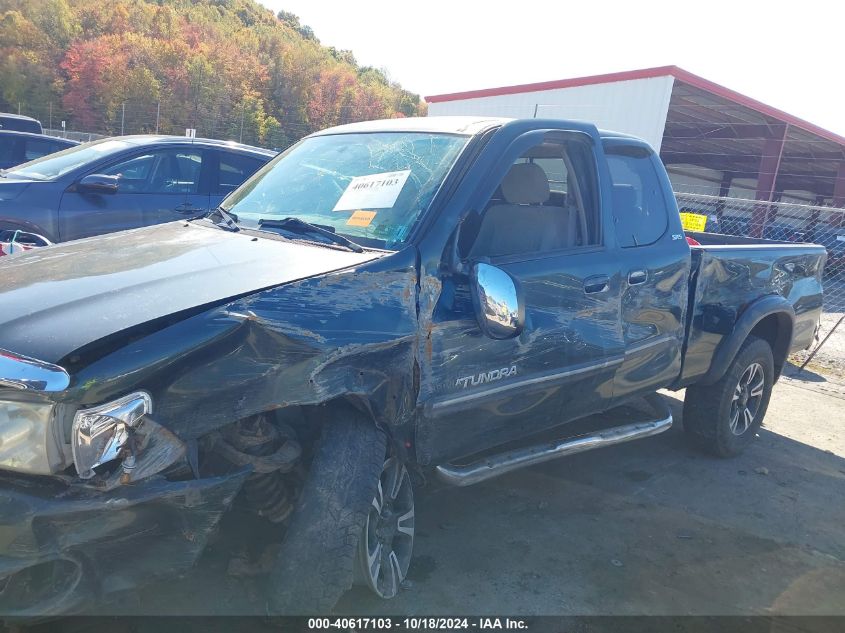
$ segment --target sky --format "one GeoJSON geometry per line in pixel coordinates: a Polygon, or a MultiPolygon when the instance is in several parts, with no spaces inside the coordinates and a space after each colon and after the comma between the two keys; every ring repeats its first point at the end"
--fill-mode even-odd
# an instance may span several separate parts
{"type": "Polygon", "coordinates": [[[314,30],[323,45],[352,50],[359,63],[385,69],[393,81],[422,96],[607,73],[672,64],[845,136],[845,82],[842,70],[845,54],[840,37],[845,19],[845,4],[834,0],[804,0],[797,2],[746,0],[677,0],[670,2],[643,0],[512,0],[508,2],[468,0],[424,0],[412,3],[389,0],[259,0],[270,9],[291,11],[314,30]]]}

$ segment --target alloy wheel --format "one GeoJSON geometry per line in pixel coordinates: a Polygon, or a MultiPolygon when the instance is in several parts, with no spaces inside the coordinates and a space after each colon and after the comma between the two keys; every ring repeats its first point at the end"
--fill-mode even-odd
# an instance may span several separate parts
{"type": "Polygon", "coordinates": [[[733,434],[738,436],[744,434],[753,424],[763,399],[765,384],[765,376],[762,365],[758,363],[752,363],[743,373],[738,382],[732,398],[730,418],[730,429],[733,434]]]}
{"type": "Polygon", "coordinates": [[[404,464],[398,458],[392,457],[385,462],[379,481],[377,492],[370,509],[361,542],[361,565],[365,582],[381,598],[392,598],[397,595],[408,571],[412,555],[415,523],[413,491],[409,474],[404,464]]]}

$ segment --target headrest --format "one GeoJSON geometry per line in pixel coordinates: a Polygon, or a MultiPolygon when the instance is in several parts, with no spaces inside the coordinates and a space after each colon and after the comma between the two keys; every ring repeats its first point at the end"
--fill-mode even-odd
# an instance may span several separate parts
{"type": "Polygon", "coordinates": [[[518,163],[513,165],[501,183],[501,192],[506,201],[510,204],[540,204],[549,200],[550,190],[548,179],[543,169],[534,163],[518,163]]]}

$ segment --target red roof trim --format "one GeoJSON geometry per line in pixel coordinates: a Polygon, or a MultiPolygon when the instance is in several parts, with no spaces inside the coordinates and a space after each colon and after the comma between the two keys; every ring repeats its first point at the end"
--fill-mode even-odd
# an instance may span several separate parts
{"type": "Polygon", "coordinates": [[[477,98],[574,87],[641,79],[672,75],[678,68],[674,66],[666,66],[654,68],[621,72],[585,77],[510,86],[485,89],[455,93],[429,96],[425,97],[426,102],[431,103],[477,98]]]}
{"type": "Polygon", "coordinates": [[[804,120],[675,66],[666,66],[576,78],[493,88],[446,94],[434,95],[425,97],[426,102],[435,103],[558,89],[668,76],[672,76],[677,80],[733,102],[841,145],[845,146],[845,137],[839,135],[804,120]]]}

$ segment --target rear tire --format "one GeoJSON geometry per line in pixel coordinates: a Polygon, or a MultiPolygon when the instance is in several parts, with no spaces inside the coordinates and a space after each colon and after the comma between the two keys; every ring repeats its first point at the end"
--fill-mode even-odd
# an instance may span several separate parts
{"type": "Polygon", "coordinates": [[[695,445],[710,453],[720,457],[732,457],[740,454],[753,439],[763,420],[769,403],[774,379],[774,366],[771,346],[764,340],[751,335],[743,344],[723,377],[713,385],[693,385],[687,388],[683,410],[683,424],[686,434],[695,445]]]}
{"type": "Polygon", "coordinates": [[[376,495],[386,453],[386,436],[370,422],[359,419],[328,422],[324,427],[306,480],[270,578],[268,606],[272,613],[290,615],[328,612],[352,585],[360,538],[373,500],[376,495]]]}

